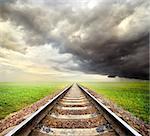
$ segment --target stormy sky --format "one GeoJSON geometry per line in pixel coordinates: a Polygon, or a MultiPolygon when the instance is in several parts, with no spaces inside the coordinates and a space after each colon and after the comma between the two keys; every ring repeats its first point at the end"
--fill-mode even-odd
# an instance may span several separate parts
{"type": "Polygon", "coordinates": [[[126,78],[145,79],[149,79],[149,42],[150,20],[150,0],[0,0],[0,81],[32,80],[62,80],[66,79],[81,80],[111,80],[107,76],[113,77],[114,76],[126,78]]]}

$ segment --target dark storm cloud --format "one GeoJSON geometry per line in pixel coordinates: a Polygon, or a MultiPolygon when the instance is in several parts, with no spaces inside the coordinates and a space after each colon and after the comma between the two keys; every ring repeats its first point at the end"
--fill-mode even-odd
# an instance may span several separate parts
{"type": "Polygon", "coordinates": [[[150,15],[149,2],[144,2],[142,3],[133,5],[129,5],[130,3],[125,4],[125,3],[116,4],[110,6],[103,5],[102,7],[98,7],[94,9],[93,13],[88,12],[88,16],[85,15],[82,24],[83,30],[88,36],[87,40],[83,41],[81,35],[75,39],[75,41],[71,43],[69,41],[67,48],[69,52],[74,54],[79,61],[80,59],[80,66],[81,70],[87,73],[98,74],[103,74],[107,75],[125,77],[130,78],[149,79],[149,41],[150,15]],[[126,30],[118,30],[119,26],[126,30]],[[128,25],[125,25],[127,21],[128,25]]]}
{"type": "Polygon", "coordinates": [[[79,53],[78,56],[82,63],[80,63],[81,69],[83,69],[88,73],[97,74],[99,73],[107,75],[124,77],[133,78],[148,79],[149,74],[149,44],[148,46],[149,41],[149,37],[148,34],[137,40],[124,42],[122,43],[118,43],[114,41],[113,43],[107,43],[107,42],[99,47],[101,48],[92,49],[92,53],[89,55],[85,53],[89,51],[82,52],[82,57],[79,57],[79,53]]]}
{"type": "Polygon", "coordinates": [[[133,1],[131,0],[114,0],[102,1],[98,4],[92,9],[85,6],[84,8],[80,8],[78,3],[74,8],[74,4],[63,4],[60,8],[60,3],[49,1],[40,0],[39,5],[33,0],[31,5],[30,1],[24,2],[20,0],[21,3],[24,3],[23,6],[18,6],[20,5],[10,3],[9,6],[7,3],[1,4],[0,11],[0,15],[1,19],[5,20],[9,20],[13,22],[16,26],[22,26],[26,35],[25,35],[24,39],[27,44],[31,46],[36,46],[41,45],[47,43],[53,43],[54,47],[59,48],[60,53],[69,53],[73,54],[74,58],[74,62],[80,66],[76,68],[69,68],[72,70],[78,70],[82,71],[86,73],[101,74],[113,76],[127,77],[131,78],[148,79],[149,75],[148,67],[149,61],[149,46],[150,12],[150,1],[138,0],[133,1]]]}

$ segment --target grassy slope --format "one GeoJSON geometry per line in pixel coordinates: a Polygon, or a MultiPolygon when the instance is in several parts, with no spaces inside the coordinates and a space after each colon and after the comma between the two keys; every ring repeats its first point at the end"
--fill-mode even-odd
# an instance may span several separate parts
{"type": "Polygon", "coordinates": [[[114,82],[116,83],[109,82],[105,82],[103,83],[81,83],[84,85],[94,90],[100,94],[116,103],[125,109],[129,111],[135,115],[136,116],[147,122],[148,122],[149,118],[149,82],[114,82]]]}
{"type": "Polygon", "coordinates": [[[0,119],[4,118],[6,116],[11,113],[16,111],[30,104],[35,102],[40,99],[50,94],[59,89],[65,88],[64,87],[68,84],[64,83],[42,83],[38,84],[24,83],[0,83],[0,119]]]}

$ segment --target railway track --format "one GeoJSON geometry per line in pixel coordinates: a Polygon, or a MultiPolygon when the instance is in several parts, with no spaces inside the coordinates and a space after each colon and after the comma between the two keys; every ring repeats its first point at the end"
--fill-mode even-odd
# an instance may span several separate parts
{"type": "Polygon", "coordinates": [[[142,136],[137,132],[125,122],[117,116],[104,105],[101,103],[84,88],[76,84],[73,84],[73,85],[65,89],[37,111],[24,121],[21,123],[8,133],[7,132],[6,136],[48,136],[53,135],[58,136],[78,136],[76,135],[83,136],[93,136],[97,135],[106,136],[142,136]]]}

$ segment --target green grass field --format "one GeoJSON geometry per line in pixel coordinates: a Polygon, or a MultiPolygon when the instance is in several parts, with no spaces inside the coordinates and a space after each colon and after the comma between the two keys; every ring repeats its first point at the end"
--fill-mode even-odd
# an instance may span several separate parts
{"type": "Polygon", "coordinates": [[[149,90],[149,82],[106,82],[100,83],[97,82],[93,83],[83,83],[81,84],[89,88],[90,88],[98,93],[102,95],[106,98],[114,102],[125,109],[129,111],[136,116],[147,122],[149,121],[149,97],[150,99],[149,90]]]}
{"type": "Polygon", "coordinates": [[[12,113],[19,110],[24,107],[33,103],[37,101],[45,96],[49,95],[56,91],[60,89],[62,89],[68,84],[66,83],[33,83],[35,84],[27,83],[0,83],[0,119],[2,119],[11,113],[12,113]]]}

